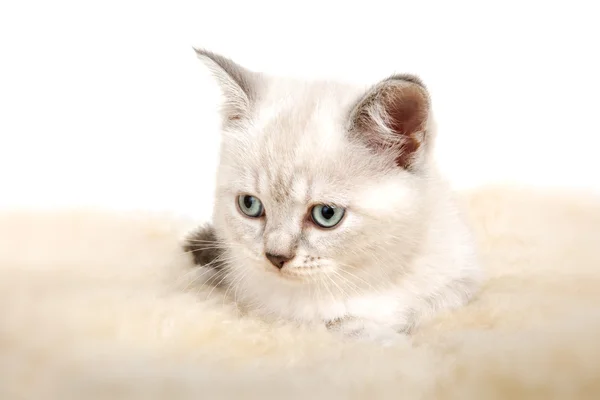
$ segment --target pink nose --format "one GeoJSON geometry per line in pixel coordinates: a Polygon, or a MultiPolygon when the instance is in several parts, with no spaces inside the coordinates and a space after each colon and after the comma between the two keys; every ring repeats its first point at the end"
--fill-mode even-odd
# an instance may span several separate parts
{"type": "Polygon", "coordinates": [[[279,269],[283,267],[286,262],[290,261],[293,257],[283,256],[285,255],[279,255],[268,253],[264,254],[268,260],[276,267],[279,269]]]}

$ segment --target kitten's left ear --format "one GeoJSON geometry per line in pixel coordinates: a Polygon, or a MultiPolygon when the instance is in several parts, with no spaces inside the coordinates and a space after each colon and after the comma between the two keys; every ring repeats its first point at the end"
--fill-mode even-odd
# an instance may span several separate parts
{"type": "Polygon", "coordinates": [[[257,89],[258,74],[254,72],[250,71],[227,58],[212,52],[206,50],[194,48],[197,55],[205,64],[209,68],[219,85],[225,98],[223,106],[222,113],[225,122],[232,122],[247,118],[256,99],[257,89]]]}
{"type": "Polygon", "coordinates": [[[428,123],[430,111],[430,104],[428,92],[420,80],[414,76],[406,75],[395,75],[377,84],[362,97],[350,113],[350,133],[364,142],[376,152],[389,154],[399,167],[409,170],[415,170],[423,162],[430,139],[428,131],[428,123]]]}

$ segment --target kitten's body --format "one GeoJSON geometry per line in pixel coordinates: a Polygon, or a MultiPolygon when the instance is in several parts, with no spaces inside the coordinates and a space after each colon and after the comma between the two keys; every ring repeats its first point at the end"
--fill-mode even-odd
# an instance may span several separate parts
{"type": "MultiPolygon", "coordinates": [[[[213,225],[191,237],[187,248],[196,252],[209,251],[204,236],[210,233],[222,253],[212,255],[224,272],[224,281],[239,303],[265,315],[305,322],[322,322],[345,333],[387,341],[397,332],[409,330],[424,318],[441,309],[457,307],[466,303],[476,288],[479,274],[473,240],[448,187],[438,174],[431,156],[434,134],[428,97],[422,84],[413,77],[403,76],[392,77],[368,91],[332,82],[303,82],[262,76],[248,71],[219,56],[201,51],[199,55],[217,76],[225,95],[223,138],[213,225]],[[333,229],[319,229],[307,216],[314,204],[334,204],[345,209],[344,219],[333,229]],[[236,208],[235,198],[244,192],[260,198],[265,210],[262,218],[246,218],[236,208]],[[285,267],[275,268],[265,257],[265,253],[286,254],[285,267]]],[[[197,255],[197,263],[204,264],[197,255]]]]}

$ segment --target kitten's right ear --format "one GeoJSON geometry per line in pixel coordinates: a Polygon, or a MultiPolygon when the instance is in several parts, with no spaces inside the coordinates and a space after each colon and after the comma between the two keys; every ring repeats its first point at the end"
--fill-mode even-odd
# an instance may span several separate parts
{"type": "Polygon", "coordinates": [[[428,125],[430,112],[430,104],[428,92],[422,82],[416,77],[409,75],[394,75],[376,85],[363,96],[350,113],[350,132],[359,138],[375,151],[381,153],[386,153],[394,157],[397,166],[409,170],[417,170],[423,162],[432,138],[428,125]]]}
{"type": "Polygon", "coordinates": [[[229,122],[235,122],[247,118],[256,96],[256,85],[258,77],[256,73],[248,70],[227,58],[203,49],[194,48],[197,55],[209,69],[217,81],[225,98],[222,111],[223,118],[229,122]]]}

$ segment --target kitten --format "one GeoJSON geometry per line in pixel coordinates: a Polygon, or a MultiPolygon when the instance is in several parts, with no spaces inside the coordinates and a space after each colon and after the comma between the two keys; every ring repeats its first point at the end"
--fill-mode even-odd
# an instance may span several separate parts
{"type": "Polygon", "coordinates": [[[367,90],[335,82],[306,82],[268,76],[244,68],[224,57],[204,50],[195,50],[217,80],[224,95],[222,114],[222,140],[212,227],[206,226],[189,236],[185,248],[193,254],[195,263],[221,271],[221,284],[233,291],[237,302],[267,316],[309,323],[324,323],[332,330],[347,335],[390,343],[439,311],[465,305],[476,291],[481,276],[474,241],[449,188],[437,172],[432,156],[435,131],[428,92],[417,76],[393,75],[367,90]]]}

